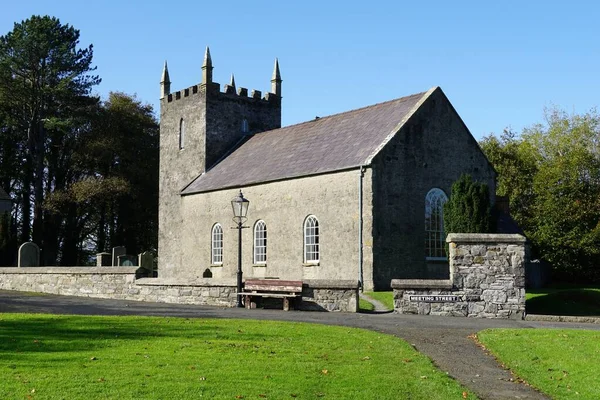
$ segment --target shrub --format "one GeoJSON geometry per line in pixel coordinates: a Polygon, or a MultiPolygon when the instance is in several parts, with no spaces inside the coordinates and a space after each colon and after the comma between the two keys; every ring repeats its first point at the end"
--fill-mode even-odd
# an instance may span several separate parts
{"type": "Polygon", "coordinates": [[[447,233],[490,233],[493,229],[493,221],[491,211],[491,205],[488,187],[486,184],[474,181],[470,175],[463,174],[452,186],[450,198],[444,205],[444,228],[447,233]]]}

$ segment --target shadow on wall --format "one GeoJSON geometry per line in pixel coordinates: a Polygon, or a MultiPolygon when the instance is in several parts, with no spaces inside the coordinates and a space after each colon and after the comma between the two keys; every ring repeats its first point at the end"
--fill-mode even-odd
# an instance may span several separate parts
{"type": "Polygon", "coordinates": [[[426,260],[426,268],[427,274],[426,279],[450,279],[450,268],[448,260],[426,260]]]}

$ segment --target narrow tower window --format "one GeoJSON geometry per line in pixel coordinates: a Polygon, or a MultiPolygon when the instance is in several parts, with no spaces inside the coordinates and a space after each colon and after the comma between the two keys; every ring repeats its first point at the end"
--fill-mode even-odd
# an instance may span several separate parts
{"type": "Polygon", "coordinates": [[[216,265],[221,265],[223,260],[223,231],[221,225],[217,223],[213,226],[212,230],[211,251],[211,264],[216,265]]]}
{"type": "Polygon", "coordinates": [[[318,220],[315,216],[311,215],[306,218],[304,225],[304,259],[305,263],[315,263],[319,262],[320,256],[319,228],[319,224],[318,220]]]}
{"type": "Polygon", "coordinates": [[[247,119],[243,119],[242,124],[242,132],[244,133],[248,133],[249,131],[249,125],[247,119]]]}
{"type": "Polygon", "coordinates": [[[267,231],[265,222],[261,220],[256,222],[254,229],[254,264],[266,264],[267,256],[267,231]]]}
{"type": "Polygon", "coordinates": [[[185,141],[185,123],[183,119],[183,117],[180,121],[179,130],[179,148],[181,151],[184,147],[185,141]]]}
{"type": "Polygon", "coordinates": [[[425,201],[425,251],[426,259],[431,260],[442,260],[446,259],[444,246],[445,238],[443,219],[443,205],[447,202],[448,198],[442,190],[438,188],[433,188],[427,193],[425,201]]]}

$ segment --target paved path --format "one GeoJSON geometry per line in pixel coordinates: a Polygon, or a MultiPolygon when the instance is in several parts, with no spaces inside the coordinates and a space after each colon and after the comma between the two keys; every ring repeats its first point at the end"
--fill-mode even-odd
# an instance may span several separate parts
{"type": "Polygon", "coordinates": [[[548,398],[525,385],[512,382],[510,373],[502,369],[492,357],[486,354],[470,340],[468,336],[483,329],[503,327],[514,328],[547,328],[552,327],[600,330],[600,326],[591,324],[497,320],[425,316],[401,315],[389,313],[385,314],[363,314],[308,312],[271,310],[251,310],[203,306],[154,303],[48,295],[33,294],[18,292],[0,291],[0,312],[30,312],[93,315],[137,315],[176,316],[192,318],[232,318],[295,321],[358,327],[391,334],[406,340],[422,353],[430,357],[438,367],[468,387],[483,399],[544,399],[548,398]]]}
{"type": "Polygon", "coordinates": [[[358,294],[362,299],[367,301],[373,304],[375,313],[389,312],[390,311],[384,304],[377,300],[363,293],[358,294]]]}

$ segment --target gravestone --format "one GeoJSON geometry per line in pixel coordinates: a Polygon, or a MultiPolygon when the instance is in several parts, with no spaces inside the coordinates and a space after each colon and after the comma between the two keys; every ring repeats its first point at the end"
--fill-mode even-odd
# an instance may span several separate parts
{"type": "Polygon", "coordinates": [[[112,252],[112,261],[111,265],[114,266],[119,266],[118,257],[126,254],[126,248],[123,246],[116,246],[118,247],[113,247],[112,252]]]}
{"type": "Polygon", "coordinates": [[[96,266],[101,267],[111,266],[112,264],[112,258],[111,254],[106,252],[101,252],[103,253],[97,253],[96,255],[97,259],[96,266]]]}
{"type": "Polygon", "coordinates": [[[22,244],[19,248],[18,255],[18,267],[38,267],[40,260],[40,251],[38,245],[32,242],[27,242],[22,244]]]}
{"type": "Polygon", "coordinates": [[[144,269],[149,273],[152,274],[152,273],[154,269],[154,256],[152,252],[147,251],[138,255],[138,266],[144,269]]]}
{"type": "Polygon", "coordinates": [[[137,261],[135,256],[131,255],[122,255],[118,256],[118,266],[135,266],[136,262],[137,261]]]}

